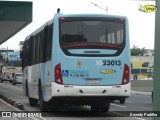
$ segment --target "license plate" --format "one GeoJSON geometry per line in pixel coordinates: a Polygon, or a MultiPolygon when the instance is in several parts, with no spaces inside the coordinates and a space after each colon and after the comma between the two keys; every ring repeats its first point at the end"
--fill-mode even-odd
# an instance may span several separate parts
{"type": "Polygon", "coordinates": [[[102,79],[96,79],[92,78],[94,79],[86,79],[86,84],[100,84],[100,80],[102,79]]]}

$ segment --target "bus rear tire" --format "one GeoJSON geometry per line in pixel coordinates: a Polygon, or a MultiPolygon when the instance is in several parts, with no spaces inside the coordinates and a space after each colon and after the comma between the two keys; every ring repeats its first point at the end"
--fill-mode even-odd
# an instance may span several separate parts
{"type": "Polygon", "coordinates": [[[125,103],[125,98],[121,99],[120,98],[120,103],[123,104],[125,103]]]}
{"type": "Polygon", "coordinates": [[[108,112],[110,107],[110,102],[108,101],[95,101],[91,103],[91,111],[94,112],[108,112]]]}
{"type": "Polygon", "coordinates": [[[28,98],[28,83],[26,79],[26,95],[28,98]]]}
{"type": "Polygon", "coordinates": [[[38,100],[33,98],[29,98],[31,97],[27,98],[29,99],[29,105],[31,106],[35,106],[38,102],[38,100]]]}
{"type": "Polygon", "coordinates": [[[16,85],[16,83],[14,82],[12,82],[12,85],[16,85]]]}

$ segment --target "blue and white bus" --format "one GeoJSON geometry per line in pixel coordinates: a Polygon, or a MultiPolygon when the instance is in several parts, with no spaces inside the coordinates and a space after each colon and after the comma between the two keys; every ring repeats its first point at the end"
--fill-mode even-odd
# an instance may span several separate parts
{"type": "Polygon", "coordinates": [[[47,111],[49,106],[56,110],[59,105],[68,104],[68,105],[73,104],[82,106],[87,105],[91,106],[91,111],[108,111],[110,106],[110,101],[115,99],[119,99],[123,102],[126,98],[130,96],[130,58],[129,35],[128,21],[126,17],[122,16],[118,16],[98,14],[75,14],[65,15],[61,13],[57,13],[52,20],[48,22],[34,32],[27,36],[24,43],[22,56],[23,76],[23,86],[25,95],[28,96],[30,105],[36,105],[39,101],[41,111],[47,111]]]}

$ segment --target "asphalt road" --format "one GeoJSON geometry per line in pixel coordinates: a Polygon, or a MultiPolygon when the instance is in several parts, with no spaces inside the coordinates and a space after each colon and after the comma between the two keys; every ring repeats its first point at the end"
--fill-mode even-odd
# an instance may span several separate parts
{"type": "Polygon", "coordinates": [[[0,100],[0,117],[1,115],[0,120],[37,120],[35,119],[30,117],[24,118],[18,117],[20,118],[14,117],[9,117],[12,116],[13,113],[17,113],[21,111],[21,110],[18,109],[12,106],[1,99],[0,100]]]}
{"type": "MultiPolygon", "coordinates": [[[[48,116],[46,117],[44,117],[43,120],[53,120],[53,118],[56,118],[56,120],[61,120],[65,119],[70,120],[74,119],[75,120],[79,120],[93,119],[98,120],[96,119],[105,120],[114,120],[136,120],[136,119],[141,120],[152,120],[152,118],[150,117],[128,117],[128,114],[133,112],[136,111],[142,112],[142,113],[146,111],[152,111],[152,104],[151,97],[150,95],[146,95],[138,94],[140,95],[135,94],[131,94],[131,97],[127,99],[125,104],[120,104],[119,101],[115,101],[114,103],[111,103],[110,111],[107,113],[98,113],[100,112],[94,113],[90,112],[90,107],[80,107],[70,106],[66,106],[59,108],[60,111],[64,111],[63,112],[45,113],[45,116],[48,116]],[[72,112],[74,111],[79,111],[77,112],[72,112]]],[[[39,105],[33,107],[29,106],[28,101],[28,99],[24,96],[23,95],[22,85],[16,85],[14,86],[10,83],[4,82],[6,83],[0,83],[0,92],[6,95],[23,104],[26,111],[39,111],[39,105]]]]}

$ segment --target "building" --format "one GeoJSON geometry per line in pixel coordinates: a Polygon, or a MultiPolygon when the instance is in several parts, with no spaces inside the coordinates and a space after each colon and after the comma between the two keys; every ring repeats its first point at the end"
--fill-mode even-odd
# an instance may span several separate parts
{"type": "Polygon", "coordinates": [[[154,67],[154,56],[132,56],[131,59],[131,79],[134,80],[151,80],[153,79],[154,67]]]}
{"type": "Polygon", "coordinates": [[[24,42],[25,41],[20,41],[19,46],[19,50],[23,50],[22,49],[24,42]]]}

